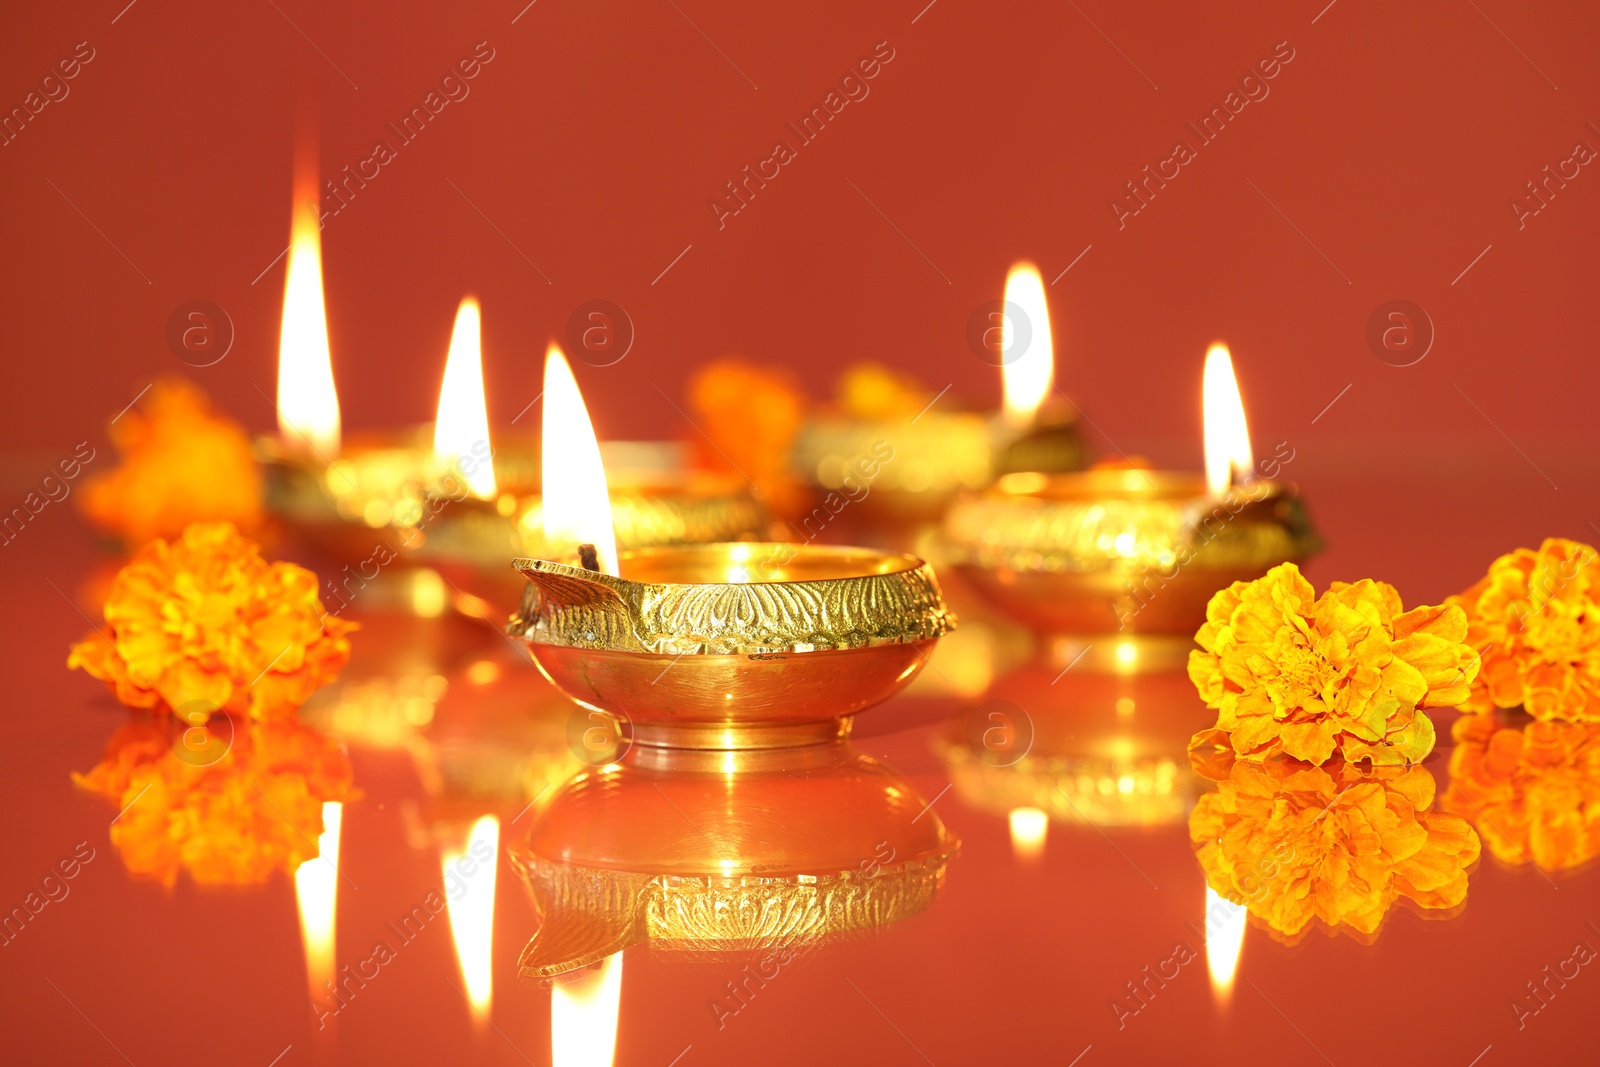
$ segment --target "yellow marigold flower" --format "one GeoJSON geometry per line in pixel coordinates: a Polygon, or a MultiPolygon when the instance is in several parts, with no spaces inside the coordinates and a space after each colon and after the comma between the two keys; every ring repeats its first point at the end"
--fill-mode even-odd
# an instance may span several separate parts
{"type": "Polygon", "coordinates": [[[322,803],[354,798],[351,767],[341,747],[318,732],[292,720],[256,724],[221,716],[205,726],[183,727],[174,720],[135,719],[114,735],[101,762],[86,774],[72,775],[79,786],[107,797],[121,810],[109,833],[129,872],[173,886],[181,870],[187,870],[197,884],[244,885],[264,883],[276,869],[289,873],[317,854],[316,842],[323,829],[322,803]]]}
{"type": "Polygon", "coordinates": [[[164,706],[197,723],[218,710],[264,719],[289,715],[319,687],[334,678],[350,656],[347,634],[355,625],[327,614],[318,596],[316,575],[293,564],[263,561],[256,546],[227,523],[202,523],[189,526],[179,541],[152,540],[123,567],[114,580],[104,608],[106,626],[72,647],[67,664],[107,682],[122,703],[143,709],[164,706]]]}
{"type": "Polygon", "coordinates": [[[1440,805],[1465,817],[1476,825],[1492,854],[1507,864],[1520,865],[1530,862],[1547,871],[1575,868],[1600,854],[1600,723],[1533,722],[1522,728],[1509,726],[1490,716],[1462,716],[1451,729],[1456,743],[1450,762],[1450,785],[1440,805]]]}
{"type": "Polygon", "coordinates": [[[1188,674],[1207,705],[1218,712],[1217,728],[1229,733],[1234,751],[1241,758],[1257,760],[1284,755],[1319,765],[1337,754],[1350,761],[1369,759],[1377,766],[1420,762],[1435,746],[1434,728],[1422,709],[1461,704],[1478,669],[1477,657],[1466,643],[1466,617],[1458,607],[1424,606],[1405,612],[1396,589],[1380,581],[1335,582],[1319,599],[1294,563],[1284,563],[1256,581],[1238,582],[1214,595],[1188,663],[1188,674]]]}
{"type": "Polygon", "coordinates": [[[229,521],[249,530],[259,525],[262,514],[262,476],[252,456],[249,436],[240,425],[214,412],[204,392],[183,378],[159,378],[140,402],[122,414],[109,427],[109,435],[124,459],[120,467],[90,479],[83,488],[79,506],[93,524],[135,546],[152,538],[177,536],[192,521],[229,521]]]}
{"type": "Polygon", "coordinates": [[[1483,668],[1464,710],[1482,713],[1521,706],[1539,720],[1600,721],[1600,608],[1595,599],[1600,590],[1600,555],[1592,546],[1574,541],[1554,538],[1545,540],[1538,551],[1522,548],[1495,559],[1485,577],[1463,593],[1447,600],[1467,612],[1469,642],[1482,653],[1483,668]]]}
{"type": "Polygon", "coordinates": [[[1220,758],[1209,770],[1201,756],[1194,763],[1202,775],[1220,777],[1217,791],[1201,796],[1190,818],[1190,836],[1210,887],[1283,935],[1299,935],[1315,918],[1332,931],[1344,926],[1362,935],[1374,935],[1393,902],[1403,898],[1424,909],[1451,909],[1465,901],[1469,869],[1478,859],[1481,843],[1469,823],[1457,815],[1431,810],[1437,784],[1424,766],[1363,768],[1360,764],[1337,762],[1321,767],[1283,758],[1259,762],[1232,759],[1225,740],[1209,731],[1196,736],[1196,747],[1209,747],[1215,735],[1220,758]]]}

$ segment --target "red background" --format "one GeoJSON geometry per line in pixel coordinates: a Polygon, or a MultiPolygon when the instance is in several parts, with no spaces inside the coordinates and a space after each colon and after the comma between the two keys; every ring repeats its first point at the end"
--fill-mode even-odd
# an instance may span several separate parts
{"type": "Polygon", "coordinates": [[[635,349],[615,368],[579,371],[603,436],[673,436],[690,432],[652,383],[677,400],[695,363],[731,352],[798,368],[818,397],[850,361],[878,358],[978,403],[997,399],[997,375],[966,348],[965,322],[1017,258],[1035,258],[1048,281],[1092,245],[1050,291],[1062,383],[1117,446],[1198,467],[1200,359],[1213,337],[1232,343],[1259,452],[1286,438],[1308,453],[1410,477],[1455,462],[1521,464],[1517,489],[1549,489],[1495,426],[1558,484],[1592,465],[1595,229],[1600,203],[1587,167],[1519,232],[1507,200],[1581,138],[1599,146],[1592,49],[1600,13],[1585,5],[1337,2],[1317,18],[1322,2],[1151,6],[934,3],[860,4],[576,3],[514,0],[393,9],[380,5],[134,3],[112,0],[0,15],[0,104],[12,108],[82,39],[97,56],[0,156],[0,193],[11,207],[0,305],[10,406],[0,445],[45,451],[91,436],[159,371],[188,371],[251,427],[271,428],[276,342],[284,263],[261,272],[286,243],[296,115],[315,114],[324,177],[366,158],[381,135],[399,154],[324,231],[328,316],[347,429],[430,419],[455,304],[469,290],[483,298],[492,421],[503,426],[536,395],[543,348],[582,301],[603,297],[626,307],[638,329],[635,349]],[[1296,56],[1230,126],[1119,232],[1107,201],[1179,138],[1281,40],[1296,56]],[[753,164],[882,40],[896,59],[720,233],[706,202],[746,164],[753,164]],[[178,303],[202,297],[224,306],[238,331],[232,352],[216,366],[190,372],[167,350],[165,322],[178,303]],[[1421,364],[1397,369],[1375,359],[1364,338],[1369,312],[1389,298],[1416,300],[1434,319],[1438,340],[1421,364]],[[413,143],[401,146],[387,130],[482,40],[496,57],[413,143]]]}

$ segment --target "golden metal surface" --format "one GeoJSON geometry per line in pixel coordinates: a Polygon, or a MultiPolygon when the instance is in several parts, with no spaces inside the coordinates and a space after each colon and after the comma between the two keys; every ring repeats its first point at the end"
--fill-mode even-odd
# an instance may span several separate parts
{"type": "Polygon", "coordinates": [[[876,930],[926,909],[959,845],[908,782],[893,769],[842,742],[786,752],[713,753],[637,748],[623,761],[576,775],[536,806],[526,844],[510,853],[543,921],[519,961],[523,977],[548,978],[581,968],[637,942],[707,957],[780,948],[801,952],[829,937],[876,930]]]}
{"type": "Polygon", "coordinates": [[[1304,559],[1321,546],[1296,495],[1273,483],[1256,482],[1234,488],[1226,501],[1209,500],[1199,476],[1128,469],[1100,469],[1066,475],[1014,474],[1003,477],[990,490],[962,498],[948,511],[941,547],[962,575],[991,600],[1030,625],[1053,632],[1091,634],[1117,633],[1191,634],[1204,620],[1205,607],[1213,593],[1234,581],[1256,578],[1279,562],[1304,559]]]}
{"type": "Polygon", "coordinates": [[[633,549],[618,554],[622,578],[548,560],[514,560],[530,585],[506,632],[524,639],[541,670],[572,699],[630,722],[642,743],[727,748],[809,743],[844,734],[843,719],[892,695],[920,669],[935,640],[955,626],[931,568],[916,557],[861,549],[771,542],[633,549]]]}

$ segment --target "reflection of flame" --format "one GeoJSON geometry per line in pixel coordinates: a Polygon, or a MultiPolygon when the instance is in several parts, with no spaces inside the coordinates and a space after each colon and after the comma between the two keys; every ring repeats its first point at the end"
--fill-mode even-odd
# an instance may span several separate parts
{"type": "Polygon", "coordinates": [[[327,458],[337,455],[340,443],[340,418],[338,397],[334,381],[324,305],[320,249],[320,222],[314,173],[297,175],[280,339],[277,402],[280,429],[290,441],[306,440],[327,458]]]}
{"type": "Polygon", "coordinates": [[[551,1017],[552,1061],[554,1067],[610,1067],[614,1057],[622,981],[622,953],[618,952],[605,958],[599,966],[599,974],[573,983],[552,986],[551,1017]]]}
{"type": "Polygon", "coordinates": [[[487,1018],[492,998],[492,949],[495,885],[498,853],[499,823],[495,816],[483,816],[472,825],[465,847],[461,851],[441,850],[441,861],[448,881],[450,868],[458,861],[469,857],[478,862],[477,872],[469,879],[465,879],[466,890],[453,897],[447,893],[447,908],[456,951],[468,997],[479,1018],[487,1018]]]}
{"type": "Polygon", "coordinates": [[[1247,909],[1220,896],[1208,886],[1206,890],[1205,935],[1206,954],[1212,989],[1219,1003],[1226,1003],[1231,994],[1240,957],[1246,925],[1247,909]]]}
{"type": "Polygon", "coordinates": [[[1245,414],[1228,347],[1216,342],[1208,349],[1203,376],[1203,410],[1205,467],[1208,492],[1214,499],[1225,495],[1234,477],[1248,478],[1253,471],[1254,463],[1245,414]]]}
{"type": "Polygon", "coordinates": [[[1048,815],[1042,809],[1029,807],[1021,807],[1009,811],[1009,823],[1011,839],[1014,853],[1018,859],[1025,861],[1036,861],[1043,853],[1048,830],[1048,815]]]}
{"type": "Polygon", "coordinates": [[[313,996],[325,996],[325,986],[334,976],[335,923],[342,802],[324,802],[322,810],[324,828],[318,840],[318,858],[303,863],[295,872],[295,885],[310,989],[313,996]]]}
{"type": "Polygon", "coordinates": [[[567,549],[586,543],[594,545],[601,571],[617,575],[616,550],[605,473],[593,427],[581,394],[564,355],[553,343],[547,353],[543,392],[542,479],[544,533],[547,543],[567,549]]]}
{"type": "Polygon", "coordinates": [[[472,494],[480,499],[492,499],[497,492],[492,463],[486,460],[489,444],[488,422],[481,353],[481,326],[479,304],[471,297],[462,299],[455,321],[442,383],[435,425],[433,446],[436,457],[441,461],[456,467],[472,494]],[[463,457],[472,457],[467,464],[460,463],[463,457]]]}
{"type": "Polygon", "coordinates": [[[1002,366],[1004,417],[1008,423],[1018,426],[1030,423],[1052,388],[1054,373],[1054,352],[1043,278],[1032,263],[1022,262],[1014,265],[1007,277],[1004,293],[1005,305],[1015,305],[1029,329],[1027,347],[1016,353],[1010,351],[1011,344],[1022,339],[1014,336],[1008,308],[1002,327],[1002,352],[1007,357],[1002,366]]]}

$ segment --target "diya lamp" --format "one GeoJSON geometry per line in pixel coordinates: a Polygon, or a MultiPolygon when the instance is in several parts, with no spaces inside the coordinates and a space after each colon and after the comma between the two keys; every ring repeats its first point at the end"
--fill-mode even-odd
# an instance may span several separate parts
{"type": "Polygon", "coordinates": [[[544,675],[572,699],[628,724],[638,744],[721,749],[776,747],[834,739],[848,733],[851,716],[897,692],[919,671],[938,638],[955,626],[931,567],[914,556],[856,548],[787,543],[733,542],[617,550],[607,504],[606,474],[581,395],[565,359],[553,349],[546,361],[544,405],[544,524],[547,543],[566,547],[561,558],[513,560],[529,584],[506,632],[523,640],[544,675]]]}
{"type": "Polygon", "coordinates": [[[837,412],[813,417],[800,434],[792,459],[798,477],[825,493],[850,495],[859,482],[870,486],[858,509],[868,525],[891,526],[936,521],[959,493],[987,486],[998,476],[1016,470],[1053,472],[1080,470],[1084,456],[1073,405],[1054,394],[1054,347],[1044,283],[1036,267],[1023,261],[1009,271],[1002,303],[978,311],[969,327],[969,342],[982,359],[1000,366],[1004,397],[1001,413],[968,409],[931,395],[923,406],[890,412],[837,412]],[[863,478],[863,462],[874,471],[863,478]]]}
{"type": "Polygon", "coordinates": [[[509,850],[542,923],[520,957],[521,976],[547,980],[593,965],[637,944],[709,961],[806,953],[833,939],[869,933],[921,912],[931,904],[960,845],[903,775],[844,741],[786,750],[680,751],[637,744],[618,761],[579,772],[535,804],[526,842],[509,850]]]}
{"type": "Polygon", "coordinates": [[[940,544],[957,572],[977,590],[1016,618],[1053,637],[1059,655],[1073,662],[1087,655],[1086,667],[1123,671],[1181,665],[1211,596],[1234,581],[1255,579],[1280,562],[1304,560],[1321,544],[1293,487],[1273,478],[1294,455],[1285,441],[1270,460],[1255,463],[1228,348],[1215,343],[1207,353],[1204,386],[1205,475],[1127,467],[1102,467],[1075,473],[1022,472],[1004,475],[991,488],[962,497],[948,512],[940,544]]]}
{"type": "MultiPolygon", "coordinates": [[[[459,303],[433,425],[344,437],[331,361],[321,276],[319,224],[313,195],[306,195],[294,210],[280,343],[277,405],[280,433],[257,441],[257,453],[266,470],[268,506],[316,545],[341,560],[354,560],[343,582],[363,589],[379,571],[398,561],[400,569],[437,568],[456,594],[445,599],[442,582],[434,578],[428,595],[389,588],[389,600],[468,600],[474,615],[516,593],[518,584],[502,565],[507,556],[541,553],[539,447],[532,435],[490,434],[481,353],[481,308],[470,295],[459,303]]],[[[765,535],[769,519],[744,483],[691,473],[672,443],[627,443],[611,504],[621,541],[628,546],[738,539],[765,535]]],[[[343,591],[335,581],[328,592],[337,600],[343,591]]]]}
{"type": "Polygon", "coordinates": [[[933,738],[932,746],[944,764],[957,795],[970,807],[1008,818],[1014,851],[1021,860],[1035,859],[1043,850],[1051,823],[1117,827],[1178,825],[1189,815],[1200,790],[1186,755],[1190,737],[1210,719],[1187,679],[1177,673],[1125,676],[1075,670],[1065,673],[1047,657],[1040,657],[992,684],[966,717],[933,738]]]}

